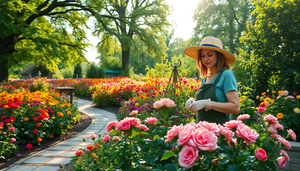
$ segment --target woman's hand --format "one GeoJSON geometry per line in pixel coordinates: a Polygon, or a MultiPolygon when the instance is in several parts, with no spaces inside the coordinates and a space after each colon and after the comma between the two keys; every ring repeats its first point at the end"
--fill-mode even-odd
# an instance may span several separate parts
{"type": "Polygon", "coordinates": [[[196,101],[195,100],[194,98],[190,98],[186,101],[185,106],[186,110],[189,111],[190,111],[191,104],[196,101]]]}
{"type": "Polygon", "coordinates": [[[189,108],[190,110],[190,111],[194,112],[198,112],[197,111],[205,108],[206,111],[211,109],[211,100],[209,99],[205,99],[207,100],[202,100],[194,101],[189,108]]]}

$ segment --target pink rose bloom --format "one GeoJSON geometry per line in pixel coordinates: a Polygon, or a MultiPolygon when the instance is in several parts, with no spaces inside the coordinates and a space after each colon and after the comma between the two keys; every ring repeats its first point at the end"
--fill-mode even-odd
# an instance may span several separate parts
{"type": "Polygon", "coordinates": [[[243,120],[251,118],[250,117],[250,115],[248,114],[242,114],[244,115],[239,115],[237,118],[237,120],[243,120]]]}
{"type": "Polygon", "coordinates": [[[90,151],[91,150],[87,149],[86,148],[85,153],[89,153],[90,151]]]}
{"type": "Polygon", "coordinates": [[[271,134],[271,138],[272,137],[276,139],[280,138],[281,136],[278,134],[271,134]]]}
{"type": "Polygon", "coordinates": [[[282,149],[280,155],[284,155],[285,158],[288,162],[290,159],[287,153],[283,150],[282,149]]]}
{"type": "Polygon", "coordinates": [[[140,124],[139,124],[138,128],[142,129],[144,131],[150,130],[149,129],[146,125],[140,124]]]}
{"type": "Polygon", "coordinates": [[[288,129],[290,130],[287,130],[289,135],[290,135],[293,140],[296,141],[296,135],[292,129],[288,129]]]}
{"type": "Polygon", "coordinates": [[[219,124],[218,126],[220,130],[219,133],[225,137],[225,139],[231,140],[234,135],[234,132],[229,129],[230,128],[224,127],[223,126],[219,124]]]}
{"type": "Polygon", "coordinates": [[[4,135],[5,135],[8,133],[6,132],[1,133],[4,135]]]}
{"type": "Polygon", "coordinates": [[[265,108],[263,107],[259,107],[258,110],[259,113],[264,113],[265,112],[265,108]]]}
{"type": "Polygon", "coordinates": [[[189,125],[185,125],[181,131],[179,132],[178,137],[177,144],[180,145],[187,145],[187,144],[189,141],[192,135],[193,130],[194,132],[195,127],[189,125]]]}
{"type": "Polygon", "coordinates": [[[16,129],[14,127],[10,127],[9,130],[10,131],[14,131],[16,129]]]}
{"type": "Polygon", "coordinates": [[[164,106],[169,107],[167,108],[175,107],[176,106],[175,102],[168,98],[164,98],[166,99],[163,99],[164,106]]]}
{"type": "Polygon", "coordinates": [[[178,161],[180,165],[181,166],[187,168],[189,168],[193,166],[194,162],[198,160],[199,158],[199,154],[198,156],[199,151],[196,147],[192,147],[187,145],[183,147],[179,153],[179,157],[178,161]]]}
{"type": "Polygon", "coordinates": [[[26,131],[24,133],[25,135],[29,133],[30,132],[26,131]]]}
{"type": "Polygon", "coordinates": [[[138,114],[138,110],[134,110],[128,115],[132,116],[136,114],[138,114]]]}
{"type": "Polygon", "coordinates": [[[281,98],[281,95],[279,95],[275,98],[277,99],[281,98]]]}
{"type": "Polygon", "coordinates": [[[212,123],[205,121],[200,121],[198,124],[202,127],[206,129],[211,132],[213,132],[217,137],[219,134],[219,132],[220,130],[217,124],[216,123],[212,123]]]}
{"type": "Polygon", "coordinates": [[[277,139],[280,143],[282,143],[289,151],[291,147],[291,146],[289,142],[285,139],[281,137],[277,139]]]}
{"type": "Polygon", "coordinates": [[[268,121],[276,125],[277,123],[278,125],[278,119],[274,116],[270,114],[267,115],[263,118],[265,119],[263,120],[268,121]]]}
{"type": "Polygon", "coordinates": [[[3,122],[0,122],[0,123],[1,128],[4,124],[3,122]]]}
{"type": "Polygon", "coordinates": [[[128,117],[123,120],[129,120],[129,121],[132,126],[136,126],[140,124],[141,120],[140,122],[140,119],[133,117],[128,117]]]}
{"type": "Polygon", "coordinates": [[[130,121],[125,118],[126,119],[121,120],[118,124],[116,128],[116,131],[125,130],[131,129],[130,128],[131,124],[130,121]]]}
{"type": "Polygon", "coordinates": [[[105,144],[110,138],[110,136],[109,135],[105,135],[102,140],[105,144]]]}
{"type": "Polygon", "coordinates": [[[277,134],[276,125],[272,124],[268,129],[268,131],[272,133],[273,134],[277,134]]]}
{"type": "Polygon", "coordinates": [[[260,161],[263,161],[267,159],[267,155],[264,149],[260,148],[256,150],[255,149],[255,154],[256,158],[260,161]]]}
{"type": "Polygon", "coordinates": [[[113,122],[109,122],[106,127],[107,132],[112,132],[113,131],[113,127],[115,127],[116,128],[119,123],[118,121],[111,121],[113,122]]]}
{"type": "Polygon", "coordinates": [[[168,140],[165,140],[165,142],[169,142],[173,140],[179,133],[183,128],[183,125],[182,124],[178,126],[174,125],[170,130],[169,129],[166,136],[163,136],[168,140]]]}
{"type": "Polygon", "coordinates": [[[148,117],[150,118],[146,118],[145,122],[149,124],[153,124],[158,121],[157,120],[157,119],[153,117],[148,117]]]}
{"type": "Polygon", "coordinates": [[[254,130],[250,129],[247,125],[243,124],[239,124],[236,131],[236,135],[240,137],[244,138],[245,142],[246,140],[247,145],[249,145],[250,146],[252,142],[256,142],[257,137],[258,139],[259,134],[254,130]]]}
{"type": "Polygon", "coordinates": [[[191,138],[188,142],[189,145],[196,147],[201,150],[204,151],[210,151],[215,150],[219,147],[217,145],[218,137],[212,132],[211,132],[204,128],[199,128],[193,131],[191,138]]]}
{"type": "Polygon", "coordinates": [[[96,134],[92,134],[91,136],[90,134],[90,137],[93,141],[96,137],[96,134]]]}
{"type": "Polygon", "coordinates": [[[159,109],[160,108],[165,105],[163,103],[162,101],[155,101],[157,102],[153,103],[153,108],[159,109]]]}
{"type": "Polygon", "coordinates": [[[286,90],[284,90],[281,95],[283,96],[287,96],[289,92],[286,90]]]}
{"type": "Polygon", "coordinates": [[[281,168],[285,167],[286,163],[286,161],[285,157],[281,156],[282,157],[278,157],[277,160],[279,167],[281,168]]]}
{"type": "Polygon", "coordinates": [[[276,128],[281,129],[279,130],[284,130],[284,129],[283,125],[282,125],[278,123],[276,126],[276,128]]]}
{"type": "Polygon", "coordinates": [[[117,136],[113,136],[112,140],[115,141],[119,141],[120,139],[121,138],[117,136]]]}
{"type": "Polygon", "coordinates": [[[79,151],[76,151],[75,155],[78,156],[79,156],[84,152],[81,150],[77,150],[79,151]]]}
{"type": "Polygon", "coordinates": [[[34,147],[30,144],[27,144],[26,147],[28,150],[32,149],[34,147]]]}
{"type": "Polygon", "coordinates": [[[236,120],[232,120],[227,122],[223,125],[226,127],[230,129],[237,128],[239,124],[242,124],[242,121],[236,120]]]}
{"type": "Polygon", "coordinates": [[[11,138],[10,140],[12,143],[16,142],[16,139],[15,138],[11,138]]]}
{"type": "Polygon", "coordinates": [[[295,97],[293,96],[288,96],[284,99],[289,99],[294,100],[295,97]]]}
{"type": "Polygon", "coordinates": [[[18,152],[17,157],[21,157],[21,153],[19,153],[18,152]]]}

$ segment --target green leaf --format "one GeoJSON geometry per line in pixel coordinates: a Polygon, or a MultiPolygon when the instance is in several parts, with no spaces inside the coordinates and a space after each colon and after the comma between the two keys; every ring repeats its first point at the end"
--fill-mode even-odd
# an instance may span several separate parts
{"type": "Polygon", "coordinates": [[[174,155],[173,151],[168,151],[164,153],[160,161],[165,160],[173,156],[174,156],[174,155]]]}
{"type": "Polygon", "coordinates": [[[242,156],[237,156],[236,159],[243,162],[247,160],[247,156],[240,155],[242,156]]]}
{"type": "Polygon", "coordinates": [[[180,117],[178,116],[173,116],[168,119],[175,119],[180,117]]]}
{"type": "Polygon", "coordinates": [[[169,163],[165,165],[164,168],[165,170],[169,171],[173,171],[177,169],[177,165],[176,165],[173,163],[169,163]]]}
{"type": "Polygon", "coordinates": [[[163,138],[159,138],[157,139],[156,140],[156,145],[158,145],[164,142],[164,139],[163,138]]]}
{"type": "Polygon", "coordinates": [[[117,135],[118,132],[114,130],[115,131],[113,131],[108,135],[113,136],[117,135]]]}
{"type": "Polygon", "coordinates": [[[239,170],[239,166],[235,164],[230,164],[227,168],[227,170],[232,171],[238,171],[239,170]]]}
{"type": "Polygon", "coordinates": [[[139,152],[140,151],[140,147],[138,146],[132,146],[132,148],[135,152],[139,152]]]}
{"type": "Polygon", "coordinates": [[[155,140],[160,137],[159,135],[155,135],[153,138],[153,140],[155,140]]]}
{"type": "Polygon", "coordinates": [[[136,136],[138,134],[137,131],[132,130],[132,137],[136,136]]]}
{"type": "Polygon", "coordinates": [[[117,151],[113,152],[109,157],[108,160],[111,160],[118,156],[119,156],[119,151],[117,151]]]}
{"type": "Polygon", "coordinates": [[[152,163],[159,159],[159,156],[155,155],[151,155],[149,156],[143,156],[142,159],[143,159],[148,163],[152,163]]]}

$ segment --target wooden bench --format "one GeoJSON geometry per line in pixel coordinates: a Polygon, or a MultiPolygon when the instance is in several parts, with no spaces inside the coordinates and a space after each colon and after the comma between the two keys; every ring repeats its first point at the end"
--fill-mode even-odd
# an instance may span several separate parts
{"type": "Polygon", "coordinates": [[[60,93],[61,94],[65,93],[70,95],[70,102],[72,105],[73,99],[73,90],[76,88],[72,87],[55,87],[54,89],[60,93]]]}

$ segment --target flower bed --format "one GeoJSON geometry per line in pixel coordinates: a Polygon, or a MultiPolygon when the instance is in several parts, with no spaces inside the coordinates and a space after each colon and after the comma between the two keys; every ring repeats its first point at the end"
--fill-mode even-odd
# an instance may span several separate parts
{"type": "Polygon", "coordinates": [[[15,90],[10,93],[4,91],[0,93],[0,140],[1,138],[0,147],[0,158],[8,157],[18,151],[18,146],[20,143],[27,144],[27,149],[31,149],[33,145],[38,145],[49,138],[53,138],[54,134],[61,134],[71,127],[69,125],[76,124],[79,120],[79,114],[76,103],[70,104],[67,99],[60,94],[52,92],[42,92],[38,91],[32,92],[28,91],[20,92],[15,90]]]}

